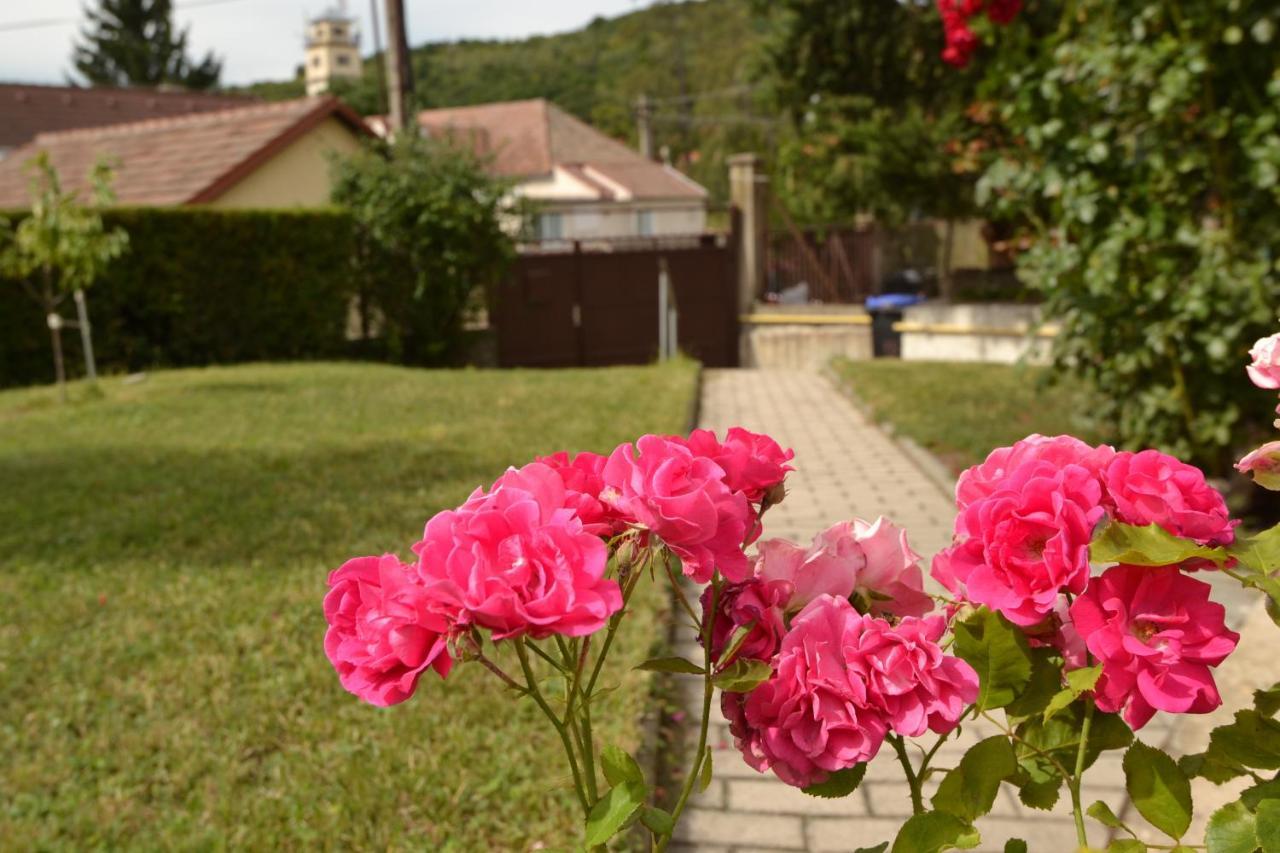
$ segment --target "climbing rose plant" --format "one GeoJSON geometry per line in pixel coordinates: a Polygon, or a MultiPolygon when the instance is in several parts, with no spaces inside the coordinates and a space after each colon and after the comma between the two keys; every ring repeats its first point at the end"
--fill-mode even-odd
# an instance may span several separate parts
{"type": "MultiPolygon", "coordinates": [[[[907,533],[885,518],[840,520],[803,544],[762,536],[765,514],[782,500],[795,455],[767,437],[734,427],[722,438],[702,429],[686,437],[645,435],[607,455],[558,453],[511,469],[460,505],[431,517],[409,563],[393,555],[354,558],[331,574],[324,609],[329,626],[324,645],[343,687],[373,705],[394,705],[412,697],[426,671],[446,679],[457,664],[483,665],[519,699],[535,703],[563,746],[589,849],[601,849],[626,828],[641,825],[655,850],[665,850],[695,789],[705,789],[713,776],[708,730],[715,694],[746,763],[816,797],[844,797],[856,790],[870,761],[888,746],[909,783],[914,815],[877,851],[924,853],[978,845],[976,821],[991,810],[1001,785],[1011,785],[1029,808],[1050,809],[1067,788],[1080,848],[1090,846],[1086,815],[1101,823],[1117,853],[1150,849],[1103,801],[1085,807],[1082,778],[1103,751],[1124,749],[1125,782],[1137,814],[1170,839],[1150,848],[1185,850],[1192,817],[1191,778],[1250,781],[1241,798],[1212,814],[1204,844],[1211,853],[1280,849],[1280,685],[1257,691],[1254,704],[1214,731],[1205,752],[1174,759],[1136,736],[1156,714],[1205,714],[1223,704],[1213,674],[1240,642],[1204,577],[1216,571],[1264,594],[1270,616],[1280,622],[1280,527],[1246,537],[1201,471],[1158,451],[1121,452],[1066,436],[1032,436],[994,452],[958,478],[954,543],[933,558],[930,573],[947,595],[931,595],[907,533]],[[698,738],[679,790],[660,800],[637,760],[617,746],[596,744],[591,723],[617,633],[639,583],[664,581],[702,643],[701,661],[670,657],[647,660],[641,669],[698,676],[703,685],[698,738]],[[977,743],[950,769],[931,766],[942,744],[978,719],[1000,732],[977,743]],[[926,804],[925,782],[940,779],[926,804]]],[[[1257,343],[1248,373],[1264,390],[1280,388],[1280,334],[1257,343]]],[[[1264,485],[1275,488],[1272,441],[1239,462],[1264,485]]],[[[1027,849],[1014,838],[1005,850],[1027,849]]]]}

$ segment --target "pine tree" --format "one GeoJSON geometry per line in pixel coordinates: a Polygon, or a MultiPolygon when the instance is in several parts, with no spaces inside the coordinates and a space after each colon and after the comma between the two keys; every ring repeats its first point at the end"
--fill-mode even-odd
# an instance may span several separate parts
{"type": "Polygon", "coordinates": [[[218,83],[222,62],[211,51],[197,63],[187,55],[188,30],[174,31],[171,0],[99,0],[98,9],[87,9],[88,26],[81,34],[83,41],[74,48],[73,61],[76,70],[93,85],[144,86],[172,84],[195,90],[209,89],[218,83]]]}

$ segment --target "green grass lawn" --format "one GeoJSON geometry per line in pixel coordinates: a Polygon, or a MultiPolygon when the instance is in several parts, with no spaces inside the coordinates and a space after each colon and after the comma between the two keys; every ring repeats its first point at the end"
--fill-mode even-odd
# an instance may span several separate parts
{"type": "Polygon", "coordinates": [[[879,421],[891,423],[896,430],[931,451],[957,472],[984,459],[992,448],[1009,445],[1033,432],[1048,435],[1070,433],[1092,443],[1107,440],[1087,419],[1090,406],[1088,391],[1069,377],[1048,385],[1048,368],[1021,365],[927,362],[909,362],[885,359],[870,361],[837,360],[834,366],[837,373],[879,421]]]}
{"type": "MultiPolygon", "coordinates": [[[[154,373],[140,385],[106,380],[103,396],[57,406],[49,388],[0,392],[0,776],[0,847],[11,849],[147,848],[525,849],[539,841],[561,850],[579,821],[556,740],[530,703],[509,701],[492,675],[477,666],[461,666],[446,683],[425,675],[415,699],[391,709],[377,709],[344,692],[323,654],[321,601],[328,572],[349,556],[394,551],[406,557],[427,518],[513,465],[557,449],[604,451],[645,431],[683,431],[694,380],[692,366],[555,371],[424,371],[372,365],[326,364],[239,367],[154,373]]],[[[608,698],[602,742],[633,746],[649,684],[627,664],[645,658],[658,631],[660,593],[653,592],[620,636],[618,669],[629,674],[608,698]]]]}

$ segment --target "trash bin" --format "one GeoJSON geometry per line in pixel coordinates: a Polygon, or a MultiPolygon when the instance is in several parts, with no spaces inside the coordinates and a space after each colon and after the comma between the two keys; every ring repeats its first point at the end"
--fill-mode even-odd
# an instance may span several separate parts
{"type": "Polygon", "coordinates": [[[896,293],[886,293],[866,298],[865,306],[872,319],[872,334],[873,356],[877,358],[887,357],[896,358],[901,356],[901,333],[893,328],[895,324],[903,319],[905,307],[916,304],[924,300],[920,294],[896,293]]]}

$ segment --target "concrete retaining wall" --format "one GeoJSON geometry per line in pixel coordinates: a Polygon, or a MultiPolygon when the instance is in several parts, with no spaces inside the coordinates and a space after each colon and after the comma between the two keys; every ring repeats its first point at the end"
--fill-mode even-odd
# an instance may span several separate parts
{"type": "Polygon", "coordinates": [[[905,309],[903,320],[894,326],[902,335],[901,355],[904,360],[924,360],[1011,363],[1024,359],[1031,363],[1047,363],[1056,329],[1051,325],[1039,326],[1039,309],[1035,306],[999,303],[954,305],[929,303],[905,309]]]}

